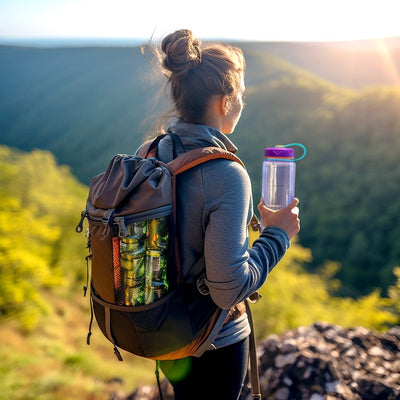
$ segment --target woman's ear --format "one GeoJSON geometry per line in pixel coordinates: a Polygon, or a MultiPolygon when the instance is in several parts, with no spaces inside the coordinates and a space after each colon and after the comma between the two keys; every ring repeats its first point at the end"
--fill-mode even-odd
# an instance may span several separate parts
{"type": "Polygon", "coordinates": [[[227,95],[223,95],[221,99],[221,111],[223,115],[227,116],[230,111],[232,108],[232,101],[231,96],[227,95]]]}

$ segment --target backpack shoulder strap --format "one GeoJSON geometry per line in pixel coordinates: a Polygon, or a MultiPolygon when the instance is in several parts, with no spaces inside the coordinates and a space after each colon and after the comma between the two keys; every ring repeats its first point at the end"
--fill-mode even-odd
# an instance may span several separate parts
{"type": "MultiPolygon", "coordinates": [[[[185,152],[173,160],[166,164],[173,176],[174,179],[177,175],[194,167],[211,160],[221,158],[230,160],[240,163],[245,169],[245,166],[239,158],[229,151],[216,147],[204,147],[202,148],[198,148],[185,152]]],[[[179,257],[177,257],[177,280],[182,282],[182,278],[179,257]]],[[[176,203],[175,199],[176,193],[176,189],[173,190],[174,202],[174,213],[173,211],[174,219],[174,224],[176,224],[176,203]]],[[[176,255],[178,255],[179,251],[176,251],[176,255]]],[[[177,240],[176,242],[176,249],[177,247],[177,240]]],[[[175,182],[175,179],[172,181],[175,182]]]]}
{"type": "Polygon", "coordinates": [[[168,165],[173,173],[177,175],[186,171],[196,166],[206,162],[210,160],[222,158],[237,162],[245,168],[243,162],[233,153],[218,147],[204,147],[202,148],[197,148],[189,151],[181,155],[175,159],[168,163],[168,165]]]}
{"type": "Polygon", "coordinates": [[[157,148],[159,143],[165,136],[169,135],[172,137],[174,145],[174,159],[167,164],[173,174],[177,175],[186,171],[196,166],[211,160],[221,158],[237,162],[245,168],[244,163],[233,153],[227,150],[217,147],[212,146],[197,148],[186,152],[177,157],[176,156],[176,146],[179,145],[183,146],[182,142],[178,135],[169,133],[165,134],[162,134],[153,139],[144,142],[137,151],[137,155],[143,158],[157,157],[157,148]]]}
{"type": "Polygon", "coordinates": [[[157,157],[157,148],[159,141],[167,135],[165,134],[161,134],[155,138],[147,141],[142,144],[139,148],[137,152],[137,155],[143,158],[157,157]]]}

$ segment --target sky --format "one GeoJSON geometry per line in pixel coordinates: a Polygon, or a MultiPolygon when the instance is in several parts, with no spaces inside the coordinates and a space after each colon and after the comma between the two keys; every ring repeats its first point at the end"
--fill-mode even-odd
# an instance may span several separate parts
{"type": "Polygon", "coordinates": [[[400,0],[200,0],[196,1],[186,0],[0,0],[0,38],[91,38],[160,39],[166,34],[178,29],[185,28],[192,30],[195,35],[201,39],[229,39],[271,41],[338,41],[367,39],[400,36],[400,0]]]}

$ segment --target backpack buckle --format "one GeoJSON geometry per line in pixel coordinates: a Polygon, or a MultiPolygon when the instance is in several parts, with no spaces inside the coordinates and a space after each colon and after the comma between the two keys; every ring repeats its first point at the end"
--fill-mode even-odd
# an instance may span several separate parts
{"type": "Polygon", "coordinates": [[[201,274],[197,279],[196,284],[197,288],[200,293],[200,294],[205,295],[203,296],[209,295],[209,289],[205,282],[205,274],[201,274]]]}

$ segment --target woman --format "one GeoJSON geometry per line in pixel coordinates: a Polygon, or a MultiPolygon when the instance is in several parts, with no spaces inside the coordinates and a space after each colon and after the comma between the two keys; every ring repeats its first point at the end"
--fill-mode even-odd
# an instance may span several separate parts
{"type": "MultiPolygon", "coordinates": [[[[176,400],[211,399],[238,400],[247,370],[250,326],[241,302],[263,285],[268,274],[284,254],[290,244],[289,240],[299,231],[297,199],[285,209],[275,212],[267,209],[261,200],[257,208],[266,227],[250,249],[247,228],[253,213],[250,178],[244,168],[238,163],[224,159],[218,159],[202,164],[179,176],[177,199],[178,226],[183,274],[188,277],[200,268],[205,268],[206,274],[204,281],[214,302],[224,311],[204,347],[192,357],[173,361],[161,361],[161,370],[173,385],[176,400]]],[[[171,134],[162,139],[158,148],[158,158],[167,163],[177,154],[199,147],[217,146],[235,153],[236,148],[226,135],[233,132],[243,110],[245,86],[244,82],[245,60],[239,48],[216,44],[202,47],[200,42],[187,30],[179,30],[165,37],[161,45],[160,59],[163,71],[168,80],[177,120],[166,129],[171,134]]]]}

